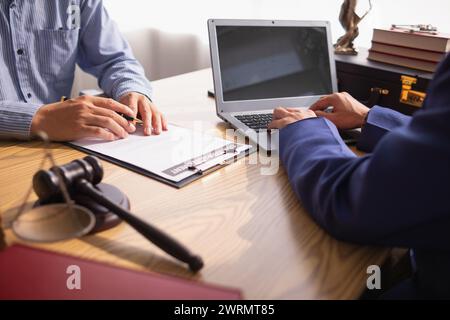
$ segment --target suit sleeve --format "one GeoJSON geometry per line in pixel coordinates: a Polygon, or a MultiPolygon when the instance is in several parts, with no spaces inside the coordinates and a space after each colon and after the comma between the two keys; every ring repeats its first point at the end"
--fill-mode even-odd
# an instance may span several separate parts
{"type": "MultiPolygon", "coordinates": [[[[448,153],[438,151],[439,141],[437,136],[431,137],[410,126],[399,128],[389,133],[385,133],[372,154],[358,159],[343,143],[334,125],[323,117],[296,122],[281,130],[280,135],[280,158],[287,172],[291,185],[304,206],[316,222],[336,238],[347,241],[369,245],[381,245],[402,247],[447,249],[450,242],[450,208],[448,199],[448,187],[445,181],[450,181],[450,173],[448,153]]],[[[427,119],[417,119],[418,124],[427,119]]]]}
{"type": "Polygon", "coordinates": [[[380,139],[388,132],[398,127],[407,125],[410,121],[411,117],[402,114],[394,110],[378,106],[374,106],[370,111],[365,125],[362,129],[360,138],[359,139],[357,148],[365,152],[372,152],[380,139]]]}

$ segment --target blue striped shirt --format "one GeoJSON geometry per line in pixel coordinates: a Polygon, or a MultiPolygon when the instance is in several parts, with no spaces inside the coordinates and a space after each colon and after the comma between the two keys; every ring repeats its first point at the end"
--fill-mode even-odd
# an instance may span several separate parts
{"type": "Polygon", "coordinates": [[[82,69],[98,78],[99,85],[108,96],[117,99],[129,92],[138,92],[151,98],[151,85],[145,77],[143,69],[134,57],[128,44],[120,34],[117,27],[109,17],[101,0],[0,0],[0,137],[25,139],[29,138],[31,122],[36,111],[43,105],[59,101],[62,96],[69,96],[73,84],[75,67],[77,63],[82,69]]]}

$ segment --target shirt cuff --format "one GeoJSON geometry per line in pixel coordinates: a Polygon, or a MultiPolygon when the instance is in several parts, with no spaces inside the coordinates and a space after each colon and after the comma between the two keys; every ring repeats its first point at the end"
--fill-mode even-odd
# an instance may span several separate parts
{"type": "Polygon", "coordinates": [[[372,152],[375,147],[382,137],[391,130],[406,124],[410,121],[411,117],[401,114],[394,110],[378,106],[374,106],[369,112],[365,123],[361,131],[361,134],[357,146],[358,149],[365,152],[372,152]]]}
{"type": "Polygon", "coordinates": [[[6,101],[0,101],[0,137],[9,138],[13,138],[22,140],[26,140],[30,139],[30,131],[33,118],[37,111],[42,105],[18,102],[6,101]]]}

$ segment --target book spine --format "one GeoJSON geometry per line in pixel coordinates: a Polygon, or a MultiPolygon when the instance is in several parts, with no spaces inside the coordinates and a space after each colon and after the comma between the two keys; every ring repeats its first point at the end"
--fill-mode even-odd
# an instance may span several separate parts
{"type": "Polygon", "coordinates": [[[429,36],[410,33],[406,33],[394,31],[378,29],[374,29],[373,37],[373,41],[392,45],[403,46],[417,49],[435,51],[445,53],[449,48],[449,39],[438,37],[429,36]]]}
{"type": "Polygon", "coordinates": [[[397,43],[394,44],[382,42],[380,41],[374,41],[373,39],[372,44],[378,44],[392,47],[397,48],[407,49],[410,50],[414,50],[418,52],[424,52],[438,54],[444,56],[446,52],[440,51],[436,51],[427,49],[413,48],[409,46],[401,45],[397,43]]]}
{"type": "Polygon", "coordinates": [[[370,52],[378,53],[380,54],[392,56],[402,58],[419,61],[436,64],[439,63],[440,59],[438,61],[430,59],[416,57],[403,55],[391,52],[388,52],[375,49],[373,49],[373,48],[368,51],[370,52]]]}
{"type": "Polygon", "coordinates": [[[370,51],[368,58],[370,60],[398,66],[410,68],[428,72],[434,72],[436,69],[438,64],[420,60],[401,57],[387,54],[370,51]]]}

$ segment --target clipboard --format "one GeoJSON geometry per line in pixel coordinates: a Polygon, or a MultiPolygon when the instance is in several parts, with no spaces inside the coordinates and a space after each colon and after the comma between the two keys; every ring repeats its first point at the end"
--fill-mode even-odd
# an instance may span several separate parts
{"type": "MultiPolygon", "coordinates": [[[[233,163],[242,158],[247,156],[255,151],[251,145],[246,145],[210,136],[210,138],[223,141],[224,148],[215,148],[195,157],[191,157],[175,165],[168,165],[164,172],[183,172],[186,177],[178,181],[174,181],[165,177],[157,172],[147,169],[131,161],[126,161],[110,155],[106,152],[100,152],[89,146],[83,146],[83,142],[69,142],[65,144],[79,151],[96,156],[101,159],[109,162],[142,175],[179,189],[209,174],[233,163]],[[209,162],[213,162],[225,155],[228,159],[207,167],[203,168],[204,165],[208,165],[209,162]],[[237,151],[239,148],[240,152],[237,151]],[[200,160],[205,159],[205,161],[200,160]]],[[[171,125],[168,130],[177,130],[176,128],[192,132],[193,130],[178,127],[171,125]]],[[[152,136],[143,138],[151,143],[152,136]]],[[[106,142],[98,142],[101,144],[106,142]]]]}

